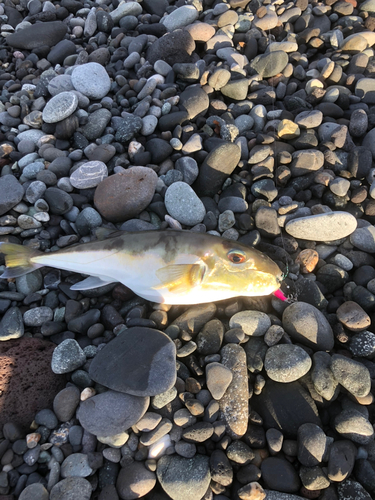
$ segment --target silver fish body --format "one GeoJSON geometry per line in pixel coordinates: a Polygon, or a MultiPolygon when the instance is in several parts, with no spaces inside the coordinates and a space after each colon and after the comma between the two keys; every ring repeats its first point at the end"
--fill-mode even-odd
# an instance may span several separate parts
{"type": "Polygon", "coordinates": [[[65,248],[55,252],[43,253],[32,250],[28,247],[4,243],[0,244],[0,251],[6,255],[7,270],[1,277],[8,278],[22,275],[44,265],[91,276],[70,288],[80,290],[92,288],[115,282],[121,282],[140,296],[151,301],[172,304],[192,304],[216,301],[242,295],[247,296],[268,295],[279,288],[282,277],[279,267],[268,257],[257,250],[237,242],[204,233],[168,230],[166,231],[146,231],[131,233],[125,233],[105,239],[65,248]]]}

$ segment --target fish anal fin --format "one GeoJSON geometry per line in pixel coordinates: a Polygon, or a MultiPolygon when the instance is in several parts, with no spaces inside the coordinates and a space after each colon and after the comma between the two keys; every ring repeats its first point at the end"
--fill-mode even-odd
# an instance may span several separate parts
{"type": "Polygon", "coordinates": [[[163,267],[156,271],[156,276],[161,280],[161,285],[153,288],[156,289],[166,288],[173,293],[177,293],[189,289],[198,285],[202,282],[206,267],[203,263],[198,264],[176,264],[163,267]]]}
{"type": "Polygon", "coordinates": [[[79,282],[75,284],[70,287],[71,290],[87,290],[101,287],[106,285],[110,283],[116,282],[117,281],[110,278],[107,278],[109,279],[91,276],[84,280],[79,282]]]}

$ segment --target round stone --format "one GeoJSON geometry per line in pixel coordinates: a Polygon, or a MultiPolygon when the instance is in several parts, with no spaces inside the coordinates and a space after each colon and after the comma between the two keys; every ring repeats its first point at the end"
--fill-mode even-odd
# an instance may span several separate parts
{"type": "Polygon", "coordinates": [[[169,186],[165,194],[165,205],[169,214],[179,222],[189,226],[193,226],[203,221],[206,212],[205,207],[192,188],[187,183],[179,181],[169,186]]]}
{"type": "Polygon", "coordinates": [[[100,99],[106,96],[109,91],[111,84],[108,74],[103,66],[94,62],[89,63],[76,66],[71,75],[72,83],[75,89],[91,99],[100,99]]]}
{"type": "Polygon", "coordinates": [[[229,325],[230,328],[241,328],[246,335],[257,337],[258,336],[263,336],[271,326],[271,321],[268,315],[262,312],[258,311],[249,311],[242,311],[237,313],[230,318],[229,325]]]}
{"type": "Polygon", "coordinates": [[[104,162],[98,161],[90,161],[85,163],[79,167],[74,171],[70,177],[70,182],[72,186],[78,189],[87,189],[95,187],[105,178],[108,177],[108,171],[107,167],[104,162]]]}
{"type": "Polygon", "coordinates": [[[48,102],[43,110],[42,118],[44,122],[49,123],[54,123],[59,122],[63,120],[73,114],[76,109],[78,105],[78,99],[77,95],[73,92],[62,92],[51,98],[48,102]]]}
{"type": "Polygon", "coordinates": [[[65,479],[64,479],[53,486],[50,493],[50,500],[68,500],[71,498],[78,498],[81,500],[90,500],[92,492],[92,487],[89,481],[83,478],[79,477],[70,477],[65,479]]]}
{"type": "Polygon", "coordinates": [[[310,356],[301,347],[290,344],[286,344],[284,345],[277,345],[270,347],[267,351],[264,363],[264,366],[268,376],[275,381],[285,383],[292,382],[302,377],[308,372],[311,367],[312,363],[310,356]]]}
{"type": "Polygon", "coordinates": [[[81,402],[77,413],[77,417],[84,429],[93,434],[100,437],[109,437],[121,434],[139,421],[145,413],[149,405],[149,397],[139,397],[110,390],[109,391],[98,394],[81,402]]]}
{"type": "Polygon", "coordinates": [[[163,489],[172,500],[180,500],[182,497],[185,500],[196,500],[203,497],[209,486],[211,478],[209,467],[209,457],[197,454],[192,458],[188,459],[176,456],[164,456],[158,461],[157,468],[157,477],[163,489]]]}
{"type": "Polygon", "coordinates": [[[94,203],[101,216],[112,222],[122,222],[133,218],[141,213],[150,203],[154,195],[158,177],[156,173],[150,168],[140,166],[136,166],[106,178],[100,183],[96,189],[94,197],[94,203]]]}
{"type": "Polygon", "coordinates": [[[147,469],[143,463],[135,461],[125,467],[121,467],[116,484],[117,491],[121,499],[126,500],[131,500],[143,497],[152,490],[156,483],[156,477],[155,473],[147,469]]]}

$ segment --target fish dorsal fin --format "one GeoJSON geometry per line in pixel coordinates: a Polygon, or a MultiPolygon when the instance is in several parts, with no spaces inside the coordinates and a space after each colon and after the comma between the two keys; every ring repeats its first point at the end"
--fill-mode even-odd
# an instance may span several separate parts
{"type": "Polygon", "coordinates": [[[116,229],[112,229],[103,227],[98,227],[100,228],[96,228],[94,233],[97,239],[100,241],[110,238],[118,236],[121,236],[127,233],[126,231],[121,231],[116,229]]]}
{"type": "Polygon", "coordinates": [[[87,290],[104,286],[110,283],[116,282],[117,281],[110,278],[103,278],[90,276],[84,280],[79,282],[75,284],[70,287],[71,290],[87,290]]]}
{"type": "Polygon", "coordinates": [[[156,289],[166,288],[171,292],[177,293],[181,291],[186,290],[201,284],[205,273],[206,267],[204,263],[199,263],[195,264],[176,264],[163,267],[156,271],[156,275],[161,282],[161,285],[153,288],[156,289]]]}

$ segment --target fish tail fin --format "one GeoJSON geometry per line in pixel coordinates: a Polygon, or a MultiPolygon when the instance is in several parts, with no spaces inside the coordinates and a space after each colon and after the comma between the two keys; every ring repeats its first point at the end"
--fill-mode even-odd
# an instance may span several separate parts
{"type": "Polygon", "coordinates": [[[21,245],[4,242],[0,242],[0,253],[5,254],[5,260],[7,268],[3,274],[0,277],[5,279],[18,277],[26,274],[42,266],[42,265],[32,262],[31,259],[41,254],[41,252],[30,247],[21,245]]]}

